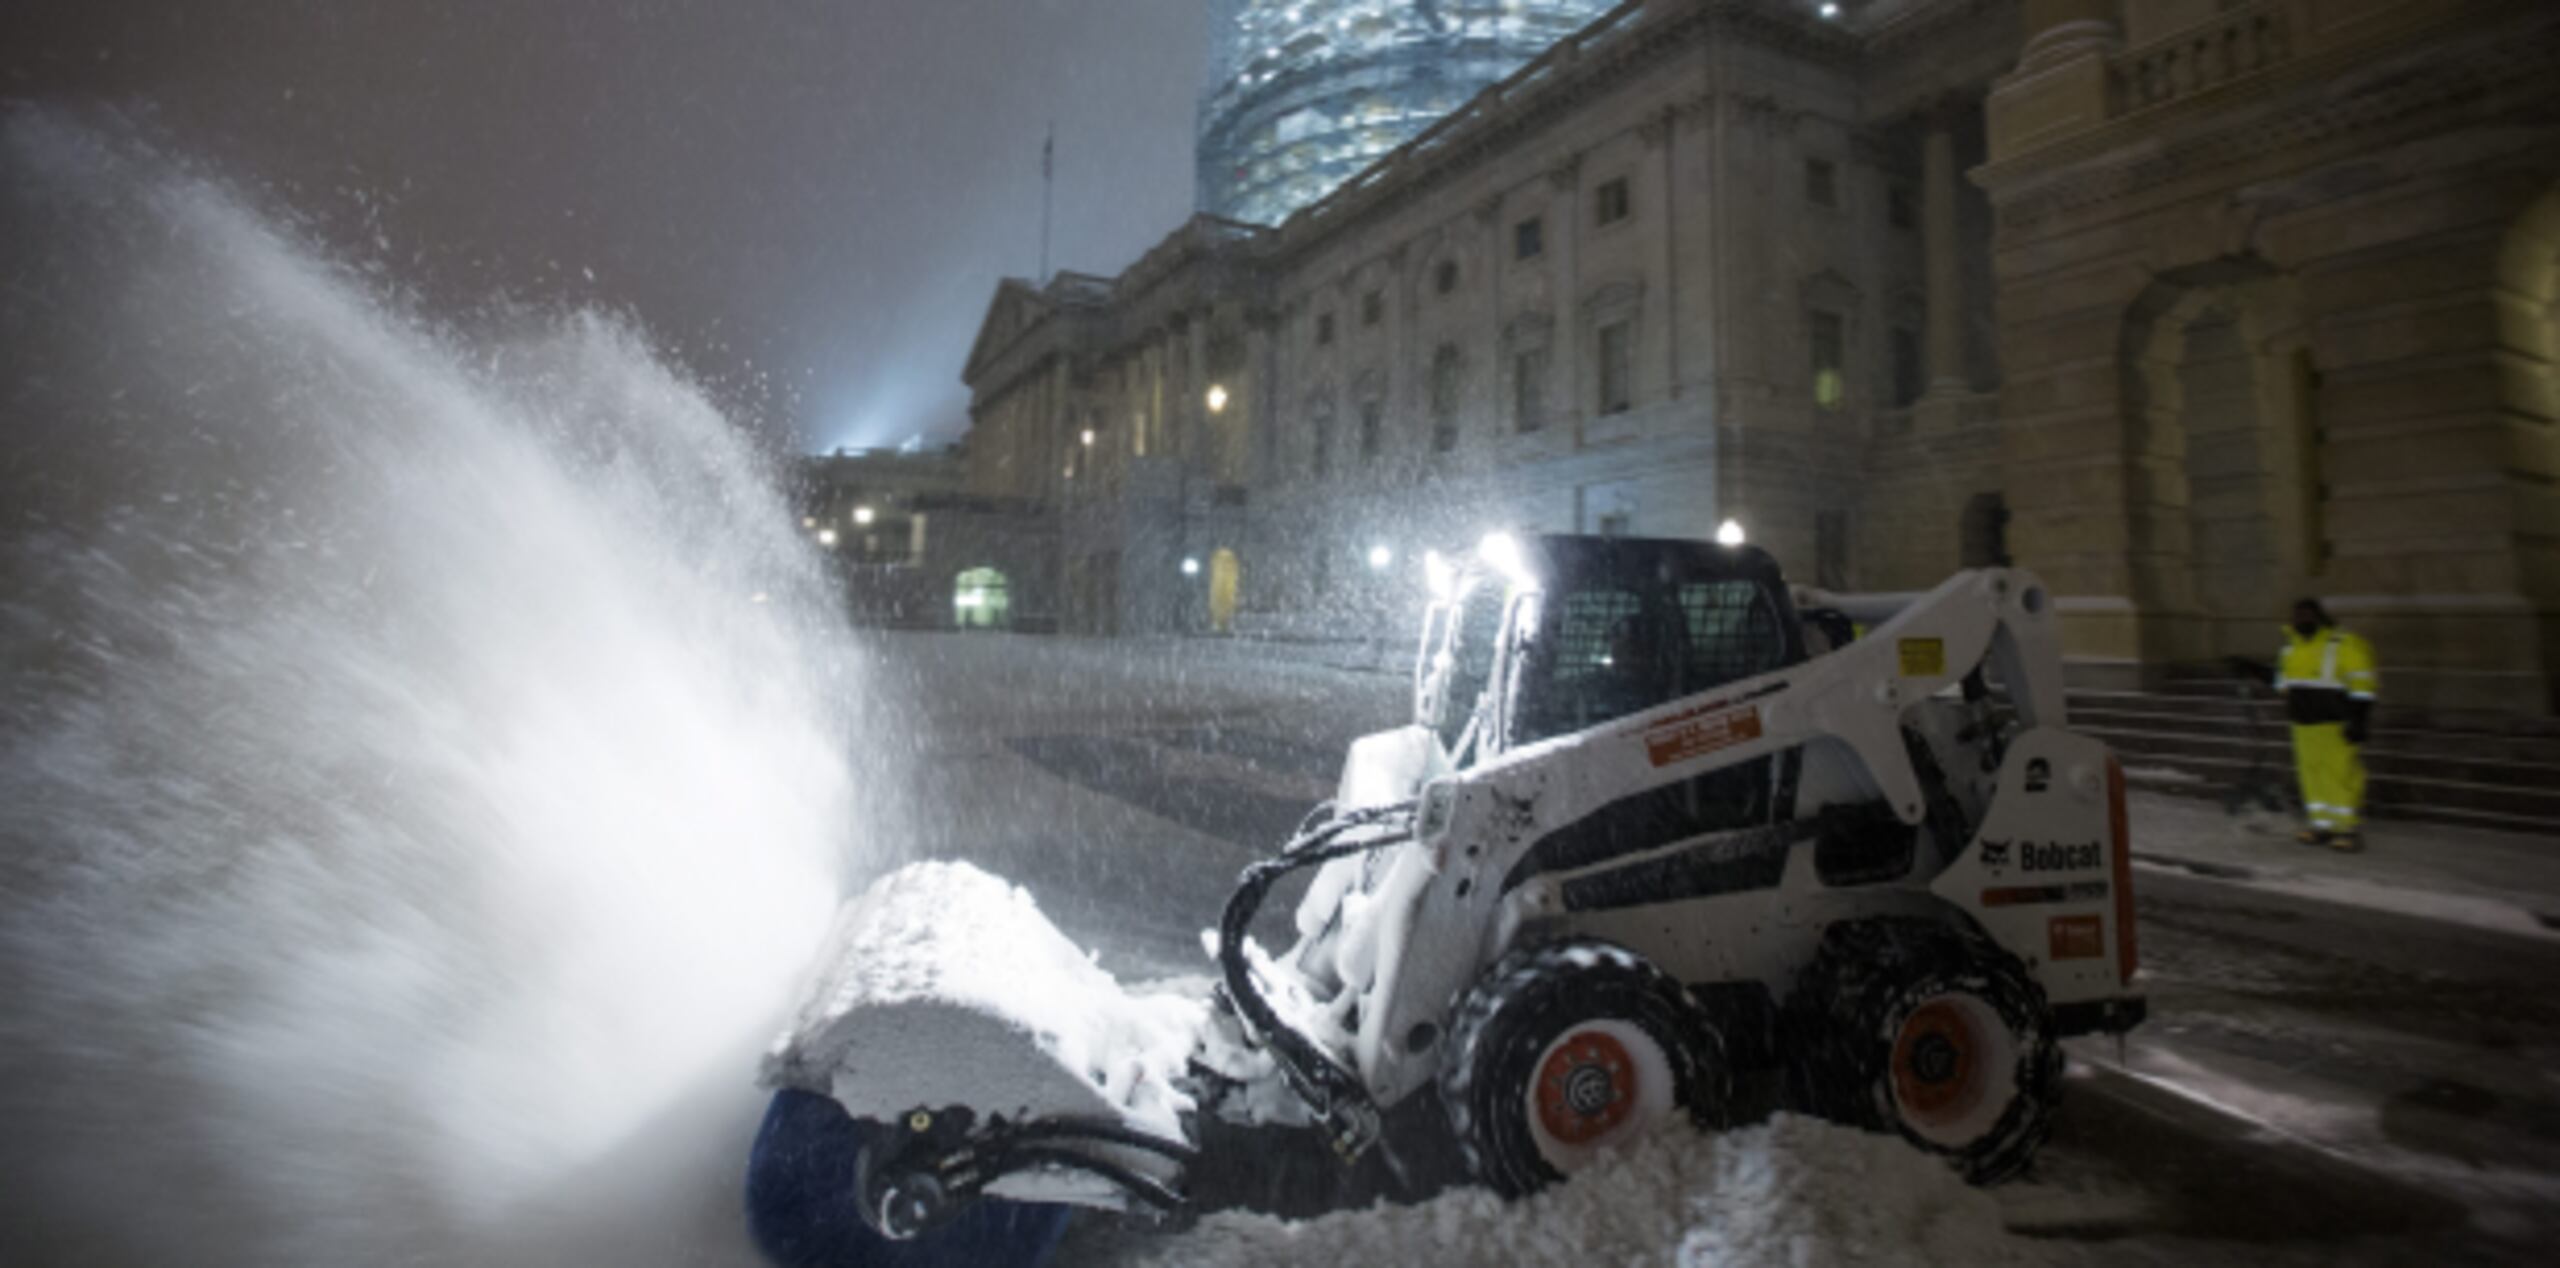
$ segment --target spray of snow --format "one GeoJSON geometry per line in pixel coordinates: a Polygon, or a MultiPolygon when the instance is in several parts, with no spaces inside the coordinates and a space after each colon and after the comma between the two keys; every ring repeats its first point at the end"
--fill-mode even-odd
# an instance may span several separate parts
{"type": "Polygon", "coordinates": [[[0,317],[0,458],[0,972],[0,1259],[28,1262],[413,1262],[452,1259],[455,1240],[601,1164],[702,1081],[736,1077],[825,925],[853,803],[838,703],[851,699],[831,592],[750,446],[629,327],[590,315],[498,315],[484,332],[431,331],[230,193],[123,133],[21,109],[0,118],[0,239],[15,249],[0,317]]]}
{"type": "Polygon", "coordinates": [[[1710,1136],[1664,1133],[1606,1158],[1566,1184],[1511,1204],[1482,1189],[1458,1189],[1413,1207],[1385,1206],[1294,1223],[1240,1212],[1215,1215],[1183,1238],[1170,1241],[1148,1262],[1167,1268],[1272,1268],[1295,1264],[1641,1266],[1671,1268],[1797,1268],[1814,1265],[2000,1265],[2042,1262],[2033,1245],[2005,1232],[1996,1202],[1902,1141],[1783,1114],[1764,1125],[1710,1136]]]}

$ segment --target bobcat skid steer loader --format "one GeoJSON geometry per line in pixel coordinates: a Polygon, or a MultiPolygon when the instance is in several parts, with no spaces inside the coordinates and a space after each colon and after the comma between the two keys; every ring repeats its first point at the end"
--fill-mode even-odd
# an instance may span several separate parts
{"type": "Polygon", "coordinates": [[[1982,1183],[2022,1168],[2046,1134],[2060,1074],[2059,1037],[2132,1028],[2141,1019],[2123,776],[2103,744],[2067,729],[2053,604],[2034,576],[2008,568],[1964,571],[1924,594],[1850,595],[1789,588],[1761,550],[1687,541],[1494,535],[1460,565],[1434,557],[1409,725],[1354,742],[1338,791],[1277,854],[1247,869],[1207,944],[1219,964],[1214,992],[1130,992],[1109,979],[1012,888],[958,863],[915,864],[848,905],[795,1024],[766,1059],[766,1082],[832,1096],[853,1118],[884,1125],[860,1170],[863,1215],[892,1237],[930,1228],[981,1195],[1115,1207],[1184,1205],[1184,1176],[1236,1121],[1316,1133],[1344,1162],[1436,1143],[1498,1192],[1519,1196],[1572,1173],[1604,1149],[1675,1120],[1727,1122],[1737,1073],[1779,1070],[1793,1107],[1901,1136],[1982,1183]],[[1275,882],[1312,871],[1286,952],[1269,955],[1247,932],[1275,882]]]}

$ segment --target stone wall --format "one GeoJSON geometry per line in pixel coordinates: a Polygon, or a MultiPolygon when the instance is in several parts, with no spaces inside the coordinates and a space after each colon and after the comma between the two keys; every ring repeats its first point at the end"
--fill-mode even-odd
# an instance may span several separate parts
{"type": "Polygon", "coordinates": [[[1995,255],[2001,315],[2003,468],[2019,555],[2078,603],[2066,621],[2072,647],[2095,663],[2155,667],[2235,652],[2266,653],[2292,596],[2317,593],[2381,647],[2394,700],[2440,708],[2548,710],[2552,705],[2555,511],[2549,405],[2516,385],[2548,381],[2548,294],[2514,278],[2533,209],[2560,176],[2559,13],[2545,4],[2265,1],[2196,9],[2201,25],[2176,26],[2167,7],[2057,4],[1991,102],[1993,156],[1977,174],[1999,209],[1995,255]]]}

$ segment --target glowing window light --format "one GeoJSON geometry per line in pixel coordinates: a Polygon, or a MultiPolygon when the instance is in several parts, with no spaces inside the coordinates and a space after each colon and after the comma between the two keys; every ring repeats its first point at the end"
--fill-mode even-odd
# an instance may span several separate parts
{"type": "Polygon", "coordinates": [[[1208,410],[1213,413],[1222,412],[1228,402],[1229,396],[1226,388],[1220,384],[1213,384],[1208,388],[1205,399],[1208,410]]]}
{"type": "Polygon", "coordinates": [[[1737,520],[1729,518],[1723,520],[1716,531],[1715,540],[1721,545],[1728,547],[1738,547],[1745,543],[1745,531],[1737,520]]]}
{"type": "Polygon", "coordinates": [[[858,526],[866,526],[872,524],[875,517],[873,509],[866,505],[855,507],[852,513],[852,522],[858,526]]]}

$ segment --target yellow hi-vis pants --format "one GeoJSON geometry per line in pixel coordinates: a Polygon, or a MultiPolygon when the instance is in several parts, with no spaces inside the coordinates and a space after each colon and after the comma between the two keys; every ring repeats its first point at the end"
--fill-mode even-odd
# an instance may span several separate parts
{"type": "Polygon", "coordinates": [[[2316,830],[2331,832],[2351,832],[2359,829],[2366,774],[2359,747],[2348,742],[2342,722],[2292,726],[2293,753],[2309,822],[2316,830]]]}

